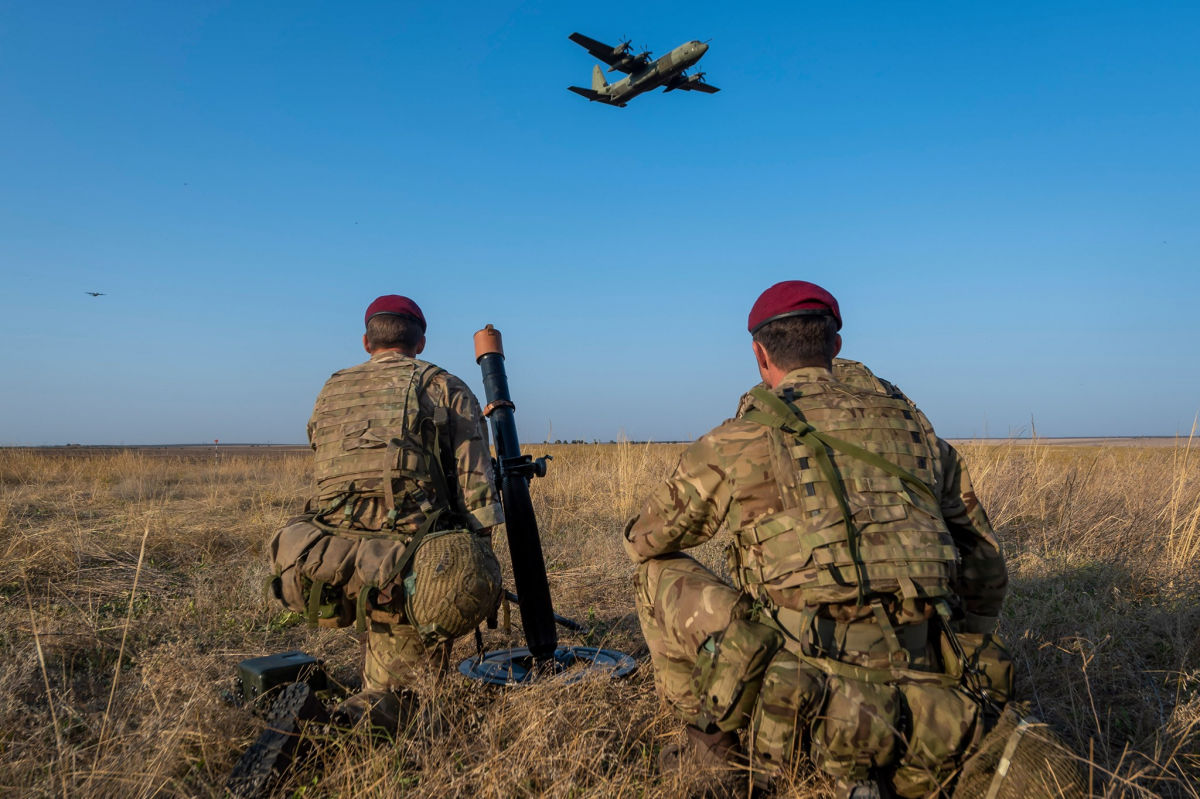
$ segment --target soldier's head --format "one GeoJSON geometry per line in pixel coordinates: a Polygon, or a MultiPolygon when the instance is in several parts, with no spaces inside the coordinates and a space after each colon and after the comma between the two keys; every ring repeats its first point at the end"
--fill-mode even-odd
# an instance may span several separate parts
{"type": "Polygon", "coordinates": [[[817,285],[803,281],[784,281],[771,286],[759,296],[749,314],[748,329],[753,338],[753,349],[763,380],[774,387],[790,370],[812,366],[830,368],[841,347],[840,327],[841,323],[840,311],[836,300],[829,292],[817,285]]]}
{"type": "Polygon", "coordinates": [[[377,298],[368,306],[365,316],[366,331],[363,337],[364,349],[371,354],[386,351],[398,351],[406,355],[413,356],[421,353],[425,346],[426,321],[420,308],[412,299],[399,295],[385,295],[377,298]]]}

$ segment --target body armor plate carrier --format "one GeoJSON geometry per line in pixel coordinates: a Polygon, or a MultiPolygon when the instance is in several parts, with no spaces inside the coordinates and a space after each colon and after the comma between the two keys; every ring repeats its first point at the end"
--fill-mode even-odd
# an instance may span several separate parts
{"type": "Polygon", "coordinates": [[[356,620],[361,630],[369,617],[382,622],[414,624],[428,642],[451,639],[472,630],[496,608],[502,588],[500,569],[487,535],[475,531],[452,490],[441,444],[448,419],[445,407],[423,410],[420,399],[441,368],[410,357],[375,359],[333,374],[319,398],[313,416],[311,437],[316,453],[317,496],[309,503],[309,512],[278,531],[268,547],[274,565],[273,592],[286,606],[325,626],[343,626],[356,620]],[[364,500],[383,506],[382,530],[366,529],[358,524],[364,500]]]}
{"type": "Polygon", "coordinates": [[[815,606],[851,602],[866,604],[871,597],[892,596],[901,602],[949,597],[958,555],[941,514],[935,491],[940,479],[940,458],[936,438],[925,416],[904,398],[835,382],[814,382],[781,397],[761,387],[751,392],[754,404],[742,417],[771,427],[772,468],[784,500],[784,508],[737,532],[740,556],[735,578],[739,586],[767,605],[801,611],[815,606]]]}

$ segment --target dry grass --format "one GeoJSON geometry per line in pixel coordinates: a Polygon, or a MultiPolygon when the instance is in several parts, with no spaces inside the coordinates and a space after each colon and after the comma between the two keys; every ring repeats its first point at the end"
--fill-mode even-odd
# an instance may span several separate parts
{"type": "MultiPolygon", "coordinates": [[[[308,457],[297,455],[151,457],[139,452],[67,455],[11,450],[0,452],[0,546],[5,566],[0,585],[0,791],[7,795],[132,796],[218,796],[226,774],[261,723],[222,701],[220,691],[231,687],[233,666],[243,658],[297,647],[324,658],[338,679],[353,682],[358,648],[349,632],[306,629],[264,600],[262,546],[273,529],[300,506],[308,485],[308,457]]],[[[1200,575],[1200,476],[1186,448],[993,446],[968,444],[965,449],[981,494],[1002,536],[1014,579],[1002,626],[1018,657],[1024,693],[1080,752],[1090,752],[1096,795],[1115,797],[1200,797],[1200,575]]],[[[451,727],[441,735],[414,728],[393,745],[372,747],[358,737],[329,742],[322,759],[296,775],[286,789],[291,796],[678,796],[690,791],[694,775],[657,775],[655,754],[681,731],[655,697],[648,666],[631,679],[496,690],[452,678],[438,689],[451,727]]],[[[594,638],[643,658],[646,653],[631,609],[631,568],[619,544],[623,521],[676,460],[680,446],[623,444],[535,447],[555,454],[550,475],[533,486],[558,611],[592,624],[594,638]]],[[[828,796],[826,782],[803,772],[777,793],[800,797],[828,796]]],[[[719,568],[719,543],[702,547],[701,560],[719,568]]],[[[489,647],[506,641],[498,630],[487,635],[489,647]]]]}

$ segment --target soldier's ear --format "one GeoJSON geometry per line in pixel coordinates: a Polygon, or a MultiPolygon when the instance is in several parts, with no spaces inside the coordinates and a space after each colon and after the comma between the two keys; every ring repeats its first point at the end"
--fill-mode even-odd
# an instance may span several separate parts
{"type": "Polygon", "coordinates": [[[836,334],[835,337],[834,357],[837,357],[841,350],[842,346],[842,339],[840,334],[836,334]]]}
{"type": "Polygon", "coordinates": [[[426,339],[424,334],[419,341],[415,346],[414,355],[418,355],[422,353],[425,348],[426,344],[426,339]]]}
{"type": "Polygon", "coordinates": [[[752,347],[755,357],[757,365],[760,371],[765,373],[771,366],[766,350],[757,340],[752,340],[752,347]]]}
{"type": "Polygon", "coordinates": [[[363,347],[365,351],[369,354],[371,354],[371,349],[368,340],[367,336],[364,332],[362,339],[363,347]]]}

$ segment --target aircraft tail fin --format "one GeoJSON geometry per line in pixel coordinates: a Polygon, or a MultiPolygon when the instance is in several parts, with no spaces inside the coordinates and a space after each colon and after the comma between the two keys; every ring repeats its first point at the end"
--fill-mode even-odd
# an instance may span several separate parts
{"type": "Polygon", "coordinates": [[[592,79],[592,91],[598,91],[609,86],[600,65],[596,64],[594,67],[592,79]]]}

